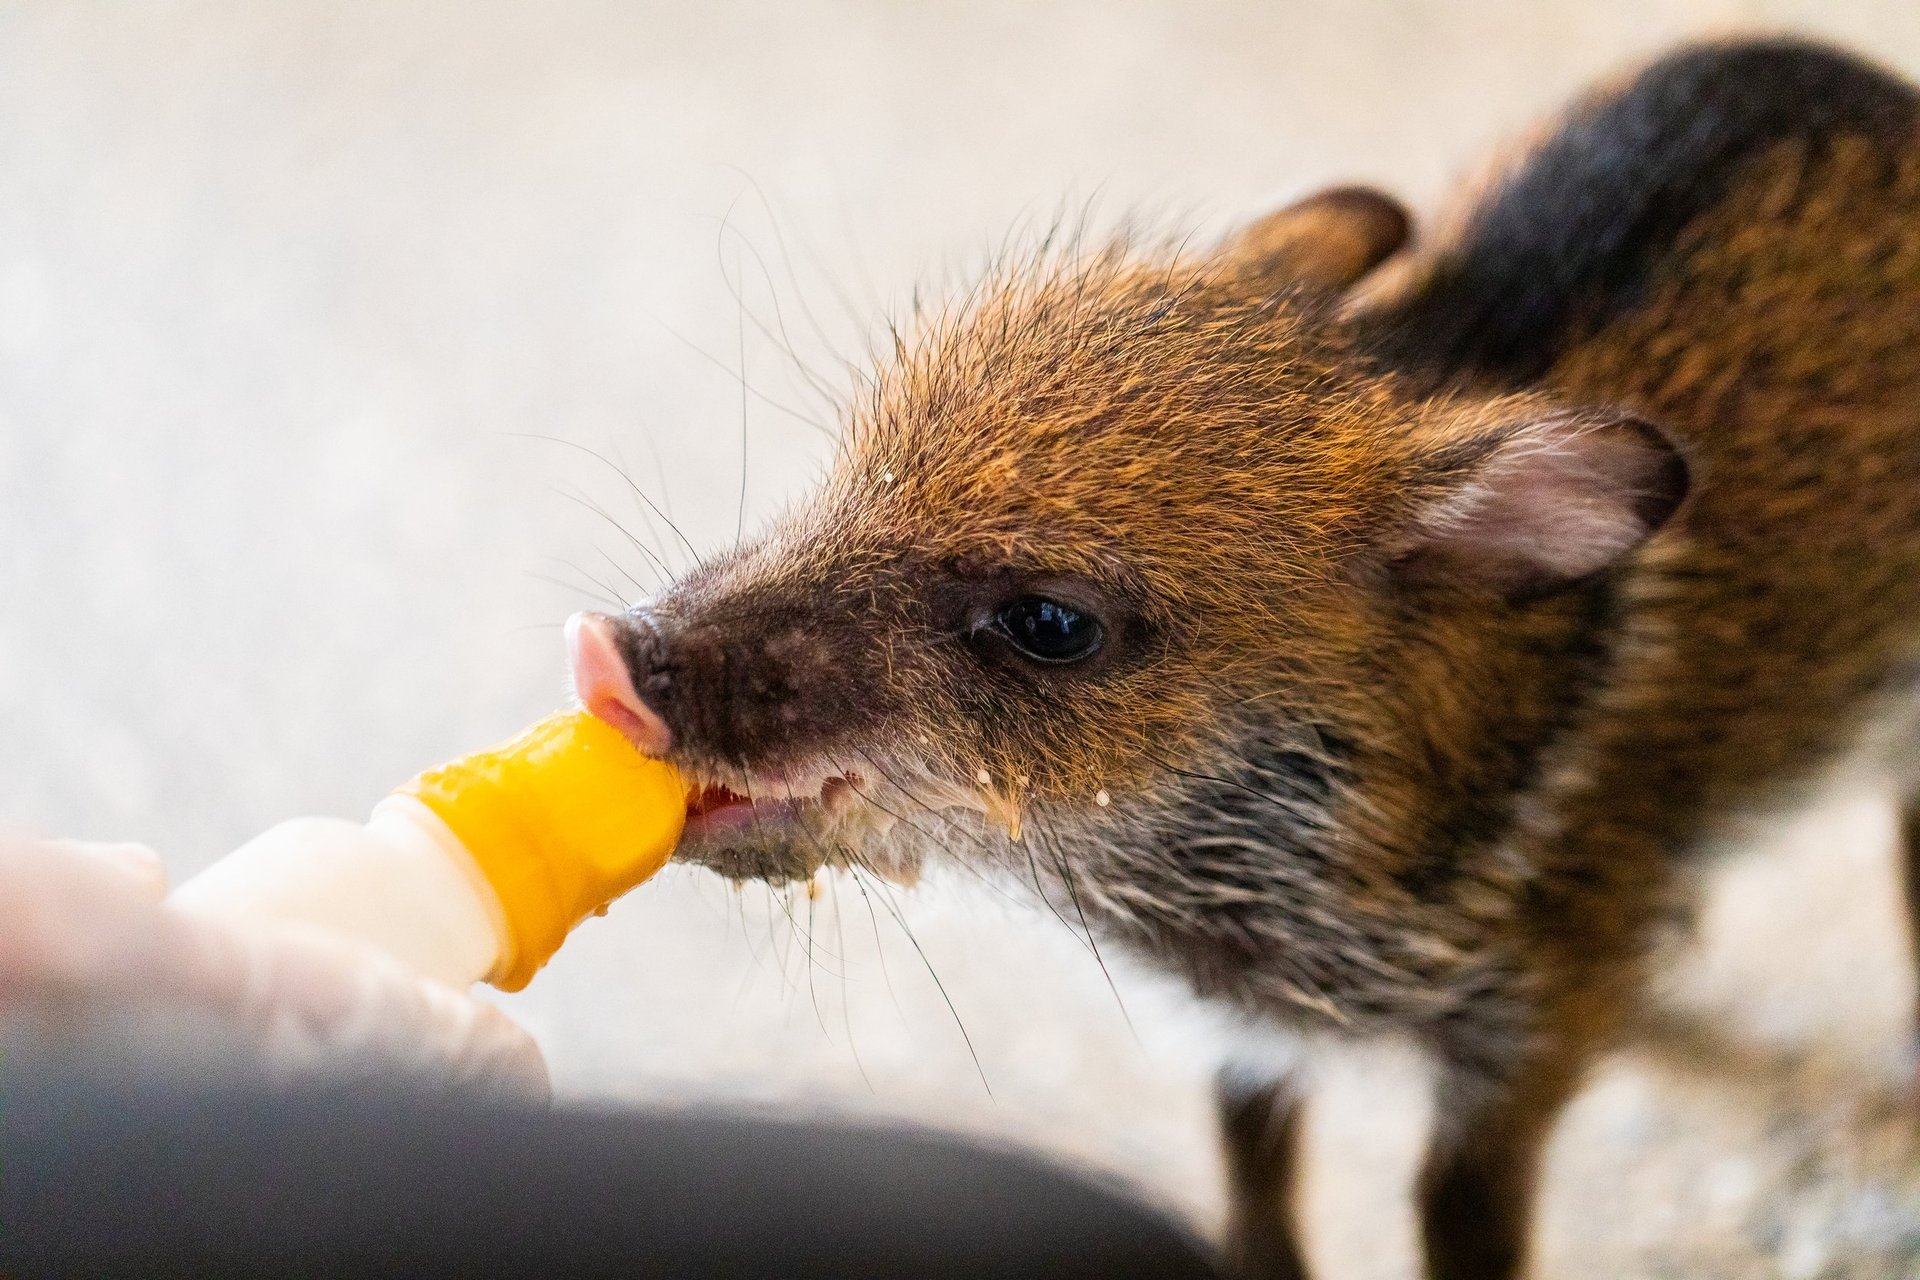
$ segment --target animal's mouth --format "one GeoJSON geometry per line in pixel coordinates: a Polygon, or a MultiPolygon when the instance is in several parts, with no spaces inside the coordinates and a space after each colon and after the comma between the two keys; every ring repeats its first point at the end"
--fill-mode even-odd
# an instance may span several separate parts
{"type": "Polygon", "coordinates": [[[674,858],[704,866],[734,880],[761,880],[776,884],[810,879],[823,867],[849,867],[907,884],[916,877],[916,860],[903,853],[894,839],[896,810],[861,773],[823,768],[804,771],[753,772],[725,777],[695,776],[690,787],[686,825],[674,858]]]}
{"type": "Polygon", "coordinates": [[[816,818],[833,819],[842,815],[856,802],[863,781],[858,774],[830,774],[800,786],[778,779],[763,779],[758,786],[748,780],[731,784],[711,781],[696,783],[689,794],[684,840],[716,840],[762,828],[789,826],[816,818]]]}
{"type": "Polygon", "coordinates": [[[915,883],[927,854],[956,843],[969,847],[980,844],[981,820],[991,812],[979,791],[942,779],[922,762],[901,755],[874,759],[873,769],[850,770],[835,762],[736,773],[694,772],[690,779],[687,821],[675,859],[708,867],[728,878],[779,883],[811,879],[822,867],[848,868],[904,885],[915,883]]]}

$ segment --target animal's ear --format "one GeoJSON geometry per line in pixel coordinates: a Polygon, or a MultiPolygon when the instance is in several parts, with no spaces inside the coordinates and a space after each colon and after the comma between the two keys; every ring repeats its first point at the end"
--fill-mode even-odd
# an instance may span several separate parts
{"type": "Polygon", "coordinates": [[[1336,291],[1352,284],[1407,242],[1411,225],[1409,215],[1396,200],[1372,188],[1350,186],[1330,189],[1308,197],[1257,220],[1229,236],[1219,249],[1220,259],[1228,271],[1266,288],[1298,283],[1336,291]]]}
{"type": "Polygon", "coordinates": [[[1444,448],[1428,458],[1419,488],[1425,495],[1409,523],[1389,542],[1393,570],[1403,581],[1478,584],[1515,600],[1548,594],[1618,563],[1667,522],[1688,492],[1689,474],[1684,458],[1659,428],[1621,411],[1599,410],[1524,416],[1444,448]]]}

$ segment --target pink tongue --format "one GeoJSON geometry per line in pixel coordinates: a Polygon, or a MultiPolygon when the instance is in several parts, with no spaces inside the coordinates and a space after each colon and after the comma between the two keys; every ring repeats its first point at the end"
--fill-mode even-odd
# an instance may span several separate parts
{"type": "Polygon", "coordinates": [[[568,618],[565,631],[570,664],[576,693],[585,710],[621,731],[644,755],[664,756],[672,748],[672,733],[665,721],[639,698],[614,638],[615,621],[602,614],[582,612],[568,618]]]}

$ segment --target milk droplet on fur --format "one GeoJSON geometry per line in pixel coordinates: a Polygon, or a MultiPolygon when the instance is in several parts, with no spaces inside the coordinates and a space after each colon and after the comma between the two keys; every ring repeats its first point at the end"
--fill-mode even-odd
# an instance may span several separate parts
{"type": "Polygon", "coordinates": [[[1109,793],[1106,789],[1100,789],[1095,796],[1096,804],[1102,807],[1106,807],[1110,805],[1111,801],[1111,797],[1109,793]]]}

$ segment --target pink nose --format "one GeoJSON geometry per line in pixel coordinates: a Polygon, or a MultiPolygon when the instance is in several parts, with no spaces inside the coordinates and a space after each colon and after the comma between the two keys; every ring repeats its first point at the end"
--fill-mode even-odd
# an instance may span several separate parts
{"type": "Polygon", "coordinates": [[[621,731],[642,753],[657,757],[666,755],[673,745],[673,733],[662,717],[639,697],[615,638],[616,621],[602,614],[582,612],[568,618],[565,631],[575,691],[585,710],[621,731]]]}

